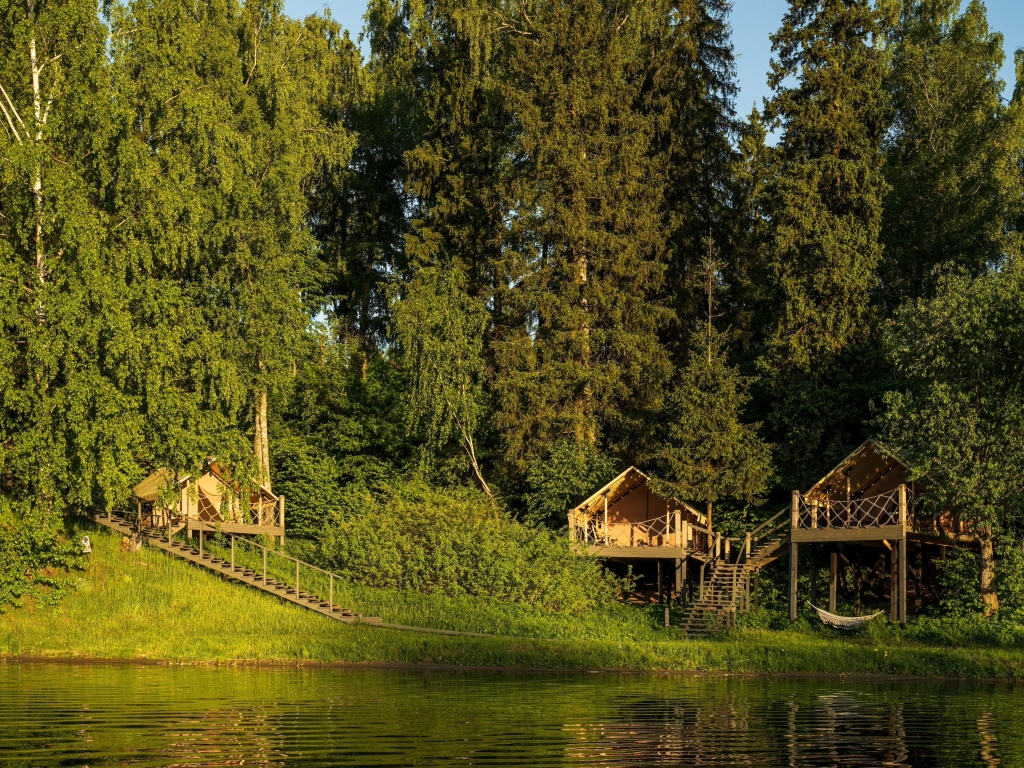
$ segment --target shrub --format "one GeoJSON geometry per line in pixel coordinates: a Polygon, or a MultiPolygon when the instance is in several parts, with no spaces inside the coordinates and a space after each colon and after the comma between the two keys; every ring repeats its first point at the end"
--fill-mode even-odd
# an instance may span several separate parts
{"type": "Polygon", "coordinates": [[[949,547],[946,558],[938,563],[940,598],[939,602],[942,613],[949,617],[966,617],[981,613],[982,609],[979,587],[979,577],[980,569],[978,555],[972,551],[962,547],[949,547]]]}
{"type": "Polygon", "coordinates": [[[63,586],[66,582],[53,574],[56,569],[65,570],[81,563],[80,546],[65,535],[59,518],[40,508],[27,503],[15,503],[0,495],[0,613],[8,605],[20,605],[27,596],[63,586]]]}
{"type": "Polygon", "coordinates": [[[360,584],[451,595],[479,595],[556,610],[585,610],[614,601],[619,584],[596,561],[572,553],[567,539],[545,530],[520,524],[495,508],[481,493],[468,489],[435,489],[418,480],[377,494],[355,484],[347,489],[345,508],[328,516],[317,545],[316,558],[323,566],[333,568],[360,584]]]}

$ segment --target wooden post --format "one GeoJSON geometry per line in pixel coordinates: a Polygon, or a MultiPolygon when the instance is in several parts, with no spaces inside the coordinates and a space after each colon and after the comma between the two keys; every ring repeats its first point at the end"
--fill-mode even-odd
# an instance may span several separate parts
{"type": "Polygon", "coordinates": [[[748,560],[750,559],[752,548],[752,540],[751,533],[748,531],[745,538],[745,555],[748,560]]]}
{"type": "Polygon", "coordinates": [[[676,537],[676,547],[684,547],[686,544],[685,538],[681,529],[681,517],[680,512],[677,508],[674,512],[674,517],[676,537]]]}
{"type": "Polygon", "coordinates": [[[675,570],[674,579],[674,588],[675,598],[677,602],[683,602],[682,595],[684,581],[684,577],[683,573],[685,565],[685,559],[679,558],[674,561],[675,570]]]}
{"type": "Polygon", "coordinates": [[[724,551],[725,559],[728,560],[730,553],[730,540],[726,537],[724,547],[724,551]]]}
{"type": "Polygon", "coordinates": [[[682,547],[689,549],[690,547],[690,525],[688,520],[683,519],[682,524],[682,547]]]}
{"type": "Polygon", "coordinates": [[[688,559],[685,557],[680,560],[678,578],[680,582],[679,593],[678,595],[680,604],[685,608],[688,602],[687,587],[688,589],[687,579],[688,559]]]}
{"type": "Polygon", "coordinates": [[[889,555],[890,565],[890,620],[894,622],[899,621],[898,582],[898,566],[897,562],[898,552],[898,542],[893,542],[893,546],[890,549],[889,555]]]}
{"type": "Polygon", "coordinates": [[[662,561],[659,559],[657,562],[657,572],[658,594],[658,599],[659,603],[664,603],[663,594],[663,584],[662,561]]]}
{"type": "MultiPolygon", "coordinates": [[[[797,618],[797,598],[798,576],[798,544],[791,541],[789,557],[790,561],[789,576],[789,618],[791,622],[795,622],[797,618]]],[[[797,494],[794,493],[794,499],[797,494]]]]}
{"type": "Polygon", "coordinates": [[[231,571],[234,572],[235,570],[235,537],[233,534],[230,539],[231,543],[231,571]]]}
{"type": "Polygon", "coordinates": [[[830,570],[829,593],[829,611],[834,613],[836,609],[838,577],[838,553],[833,550],[830,555],[830,570]]]}
{"type": "MultiPolygon", "coordinates": [[[[603,516],[604,536],[604,543],[606,547],[609,543],[608,532],[608,495],[606,491],[604,495],[604,512],[603,516]]],[[[660,583],[659,585],[659,592],[660,590],[660,583]]]]}
{"type": "Polygon", "coordinates": [[[285,526],[285,496],[282,494],[278,499],[280,518],[280,526],[282,530],[282,533],[280,537],[280,546],[283,547],[285,540],[284,530],[285,526]]]}
{"type": "Polygon", "coordinates": [[[699,576],[700,581],[699,584],[699,599],[702,600],[704,599],[704,594],[705,572],[706,562],[701,562],[699,576]]]}
{"type": "Polygon", "coordinates": [[[899,540],[899,571],[898,575],[899,587],[899,620],[902,625],[906,625],[907,619],[907,540],[905,537],[899,540]]]}
{"type": "Polygon", "coordinates": [[[907,493],[905,484],[900,484],[898,489],[899,517],[899,526],[906,526],[907,522],[907,493]]]}
{"type": "Polygon", "coordinates": [[[333,602],[334,580],[334,574],[330,572],[329,577],[329,612],[333,614],[333,602]]]}
{"type": "Polygon", "coordinates": [[[264,546],[263,551],[263,582],[265,586],[267,579],[267,561],[268,557],[267,550],[264,546]]]}
{"type": "Polygon", "coordinates": [[[817,606],[817,560],[816,556],[817,552],[817,544],[811,542],[810,547],[810,602],[817,606]]]}

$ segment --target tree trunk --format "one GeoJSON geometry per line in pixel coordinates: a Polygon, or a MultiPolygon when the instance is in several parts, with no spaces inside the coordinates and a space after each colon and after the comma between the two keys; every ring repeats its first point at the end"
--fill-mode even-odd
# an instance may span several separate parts
{"type": "Polygon", "coordinates": [[[980,576],[980,590],[983,603],[985,617],[991,617],[999,608],[998,598],[995,587],[995,580],[996,574],[995,565],[994,546],[990,530],[983,529],[979,536],[981,569],[980,576]]]}
{"type": "Polygon", "coordinates": [[[254,450],[259,466],[259,481],[267,490],[271,490],[271,485],[267,420],[267,394],[265,390],[258,390],[255,397],[255,423],[254,450]]]}

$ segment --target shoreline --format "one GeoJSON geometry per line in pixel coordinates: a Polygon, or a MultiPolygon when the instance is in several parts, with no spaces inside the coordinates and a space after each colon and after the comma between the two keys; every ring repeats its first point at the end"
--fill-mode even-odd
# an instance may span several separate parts
{"type": "Polygon", "coordinates": [[[704,678],[810,680],[846,680],[868,682],[913,682],[1002,684],[1019,689],[1024,682],[1007,678],[940,675],[917,675],[879,672],[739,671],[716,670],[632,669],[611,667],[595,668],[551,667],[519,665],[464,665],[429,662],[369,662],[267,659],[205,660],[180,660],[151,658],[8,655],[0,654],[0,665],[108,666],[233,668],[250,669],[321,669],[442,672],[496,673],[511,674],[591,675],[595,674],[665,678],[704,678]]]}

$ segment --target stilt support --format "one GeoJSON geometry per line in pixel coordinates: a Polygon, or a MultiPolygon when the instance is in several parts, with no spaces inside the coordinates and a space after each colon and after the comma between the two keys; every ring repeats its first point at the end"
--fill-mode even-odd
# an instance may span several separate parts
{"type": "Polygon", "coordinates": [[[789,556],[789,618],[791,622],[795,622],[797,618],[797,598],[798,576],[798,544],[795,542],[791,542],[789,556]]]}

